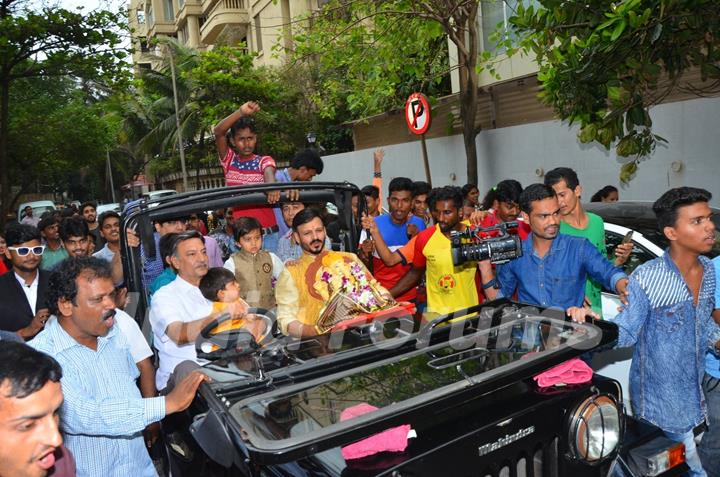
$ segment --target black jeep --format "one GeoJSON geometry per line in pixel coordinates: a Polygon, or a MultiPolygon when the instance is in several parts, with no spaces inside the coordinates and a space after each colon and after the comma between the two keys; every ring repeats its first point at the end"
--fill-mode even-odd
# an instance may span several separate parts
{"type": "MultiPolygon", "coordinates": [[[[254,310],[267,320],[268,337],[259,344],[245,331],[213,333],[222,320],[210,324],[197,340],[196,349],[212,382],[203,384],[190,410],[162,422],[169,466],[172,476],[371,476],[532,476],[681,475],[686,469],[683,446],[667,440],[658,429],[625,415],[622,392],[617,382],[597,375],[584,384],[540,387],[533,378],[556,365],[615,345],[618,329],[610,322],[571,323],[562,313],[500,299],[419,324],[412,315],[399,313],[373,321],[365,321],[312,339],[298,340],[279,334],[270,311],[254,310]],[[375,453],[359,458],[348,458],[350,446],[399,426],[411,430],[391,443],[375,438],[375,453]],[[359,407],[370,412],[350,414],[347,409],[359,407]]],[[[338,212],[329,216],[334,248],[354,251],[359,237],[349,206],[356,186],[345,183],[290,184],[225,188],[206,192],[181,194],[138,206],[123,215],[124,229],[137,227],[148,254],[153,254],[151,221],[166,217],[176,217],[223,207],[263,203],[267,192],[274,189],[299,189],[301,202],[334,205],[338,212]]],[[[142,324],[147,307],[138,253],[126,245],[123,237],[125,278],[132,298],[131,310],[142,324]]]]}

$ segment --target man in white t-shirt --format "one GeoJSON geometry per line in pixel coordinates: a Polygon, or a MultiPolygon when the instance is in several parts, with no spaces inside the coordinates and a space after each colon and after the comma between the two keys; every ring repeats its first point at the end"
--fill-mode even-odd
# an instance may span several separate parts
{"type": "Polygon", "coordinates": [[[158,290],[153,296],[149,317],[154,337],[154,343],[159,355],[159,366],[156,376],[157,389],[164,389],[172,372],[179,363],[188,360],[200,363],[196,355],[194,343],[201,330],[221,314],[228,313],[238,318],[242,315],[243,308],[232,303],[221,312],[212,313],[212,303],[204,298],[198,286],[201,278],[208,272],[208,259],[203,237],[199,232],[193,230],[177,234],[170,259],[173,266],[179,273],[174,281],[158,290]]]}

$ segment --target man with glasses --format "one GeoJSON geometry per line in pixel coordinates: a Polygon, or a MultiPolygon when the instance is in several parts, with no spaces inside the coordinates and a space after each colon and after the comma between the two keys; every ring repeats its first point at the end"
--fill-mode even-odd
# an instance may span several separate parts
{"type": "Polygon", "coordinates": [[[49,274],[39,268],[45,247],[41,245],[40,232],[34,227],[23,223],[8,227],[6,234],[7,248],[4,255],[12,264],[12,270],[0,277],[0,330],[15,332],[25,339],[30,339],[43,329],[49,314],[46,304],[46,296],[48,284],[49,274]]]}

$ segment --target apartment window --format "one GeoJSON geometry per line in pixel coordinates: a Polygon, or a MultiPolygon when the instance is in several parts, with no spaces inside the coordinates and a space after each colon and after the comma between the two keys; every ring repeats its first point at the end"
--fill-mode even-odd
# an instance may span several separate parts
{"type": "Polygon", "coordinates": [[[178,3],[179,9],[182,9],[185,3],[185,0],[178,0],[178,3]]]}
{"type": "Polygon", "coordinates": [[[256,35],[256,51],[258,52],[262,52],[263,48],[262,43],[262,33],[260,23],[260,17],[261,16],[257,15],[254,18],[254,27],[256,35]]]}
{"type": "Polygon", "coordinates": [[[147,11],[147,18],[150,25],[153,25],[155,22],[153,9],[151,5],[149,5],[147,11]]]}
{"type": "Polygon", "coordinates": [[[482,42],[481,49],[485,51],[489,51],[496,54],[504,54],[505,48],[497,45],[499,40],[510,38],[515,41],[517,36],[510,26],[508,21],[510,17],[514,15],[517,5],[521,3],[526,6],[533,5],[538,5],[538,0],[481,0],[481,24],[482,42]]]}
{"type": "Polygon", "coordinates": [[[164,0],[163,4],[164,8],[164,14],[166,23],[167,22],[174,22],[175,14],[174,16],[174,11],[173,0],[164,0]]]}
{"type": "Polygon", "coordinates": [[[145,14],[144,7],[143,9],[139,9],[136,11],[136,15],[137,23],[141,25],[145,24],[145,14]]]}

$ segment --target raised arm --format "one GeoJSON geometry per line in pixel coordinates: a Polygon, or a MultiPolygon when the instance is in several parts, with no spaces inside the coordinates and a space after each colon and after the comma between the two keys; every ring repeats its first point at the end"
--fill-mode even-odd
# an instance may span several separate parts
{"type": "Polygon", "coordinates": [[[229,148],[227,137],[227,132],[232,126],[236,122],[241,118],[247,116],[251,116],[260,110],[260,106],[255,101],[249,101],[240,106],[241,107],[220,121],[213,129],[218,154],[221,159],[226,155],[229,148]]]}
{"type": "Polygon", "coordinates": [[[362,222],[363,228],[369,231],[374,242],[374,246],[379,256],[386,266],[390,267],[402,262],[403,260],[403,256],[397,252],[391,251],[384,241],[384,240],[375,222],[375,218],[367,215],[363,213],[362,222]]]}
{"type": "Polygon", "coordinates": [[[373,178],[372,185],[378,188],[380,192],[378,199],[378,210],[381,211],[382,209],[382,164],[385,154],[384,150],[381,148],[377,148],[373,154],[373,164],[374,168],[373,173],[373,178]]]}

